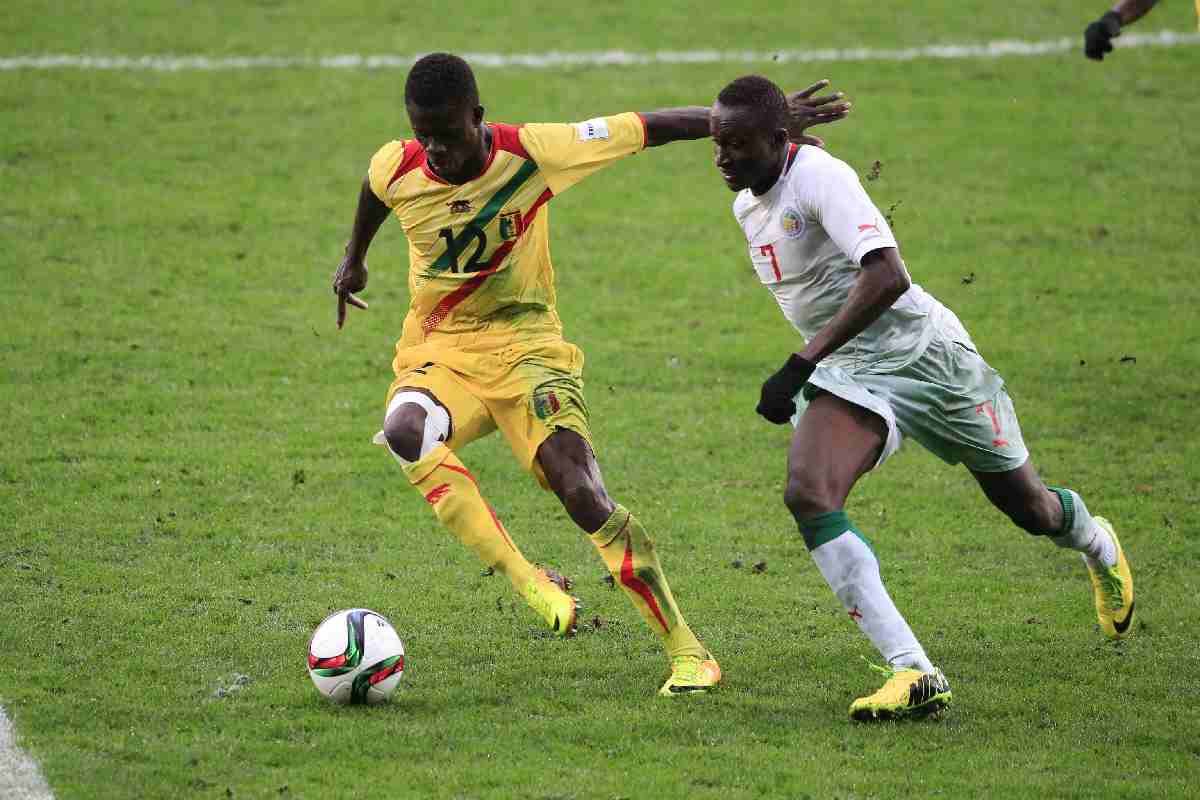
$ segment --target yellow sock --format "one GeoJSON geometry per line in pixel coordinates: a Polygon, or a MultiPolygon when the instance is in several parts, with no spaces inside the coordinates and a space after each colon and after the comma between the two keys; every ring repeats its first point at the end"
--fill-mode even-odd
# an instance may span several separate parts
{"type": "Polygon", "coordinates": [[[448,528],[487,565],[505,574],[519,592],[535,573],[535,569],[523,556],[494,512],[481,495],[474,477],[451,450],[440,444],[422,459],[402,467],[408,479],[432,507],[439,521],[448,528]]]}
{"type": "Polygon", "coordinates": [[[641,524],[628,510],[618,505],[603,527],[590,537],[616,582],[623,590],[650,627],[660,636],[670,656],[691,655],[707,659],[707,651],[690,630],[676,604],[650,538],[641,524]]]}

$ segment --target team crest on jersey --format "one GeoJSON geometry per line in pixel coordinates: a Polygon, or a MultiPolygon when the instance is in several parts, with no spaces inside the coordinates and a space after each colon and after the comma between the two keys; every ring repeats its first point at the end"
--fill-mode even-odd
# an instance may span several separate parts
{"type": "Polygon", "coordinates": [[[521,212],[518,210],[501,214],[499,220],[499,231],[501,239],[505,241],[511,241],[517,239],[521,232],[521,212]]]}
{"type": "Polygon", "coordinates": [[[790,239],[795,239],[802,235],[805,229],[805,221],[803,215],[796,209],[789,208],[783,212],[781,220],[781,225],[784,236],[790,239]]]}
{"type": "Polygon", "coordinates": [[[466,199],[456,200],[447,203],[450,213],[455,214],[461,214],[470,213],[472,210],[472,205],[470,200],[466,199]]]}

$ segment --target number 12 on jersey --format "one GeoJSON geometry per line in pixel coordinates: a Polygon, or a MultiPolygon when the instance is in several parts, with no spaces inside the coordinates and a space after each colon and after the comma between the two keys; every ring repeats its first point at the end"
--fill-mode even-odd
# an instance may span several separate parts
{"type": "Polygon", "coordinates": [[[486,264],[480,262],[487,245],[487,237],[484,231],[472,225],[468,225],[463,230],[461,236],[456,239],[451,228],[442,228],[439,232],[439,236],[446,240],[446,257],[449,262],[449,270],[454,273],[460,272],[467,273],[482,271],[486,264]],[[460,268],[460,256],[469,246],[473,240],[476,244],[475,248],[465,265],[460,268]]]}

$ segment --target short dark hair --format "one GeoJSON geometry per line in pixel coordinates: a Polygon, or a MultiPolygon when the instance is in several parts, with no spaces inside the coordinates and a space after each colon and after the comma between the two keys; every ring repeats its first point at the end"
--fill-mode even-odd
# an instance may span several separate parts
{"type": "Polygon", "coordinates": [[[748,107],[754,109],[761,115],[760,120],[767,127],[774,129],[787,128],[788,108],[786,98],[782,90],[770,80],[760,75],[747,75],[736,79],[727,85],[719,94],[717,100],[720,104],[730,107],[748,107]]]}
{"type": "Polygon", "coordinates": [[[416,61],[407,76],[405,87],[405,103],[424,108],[447,106],[467,106],[474,107],[479,105],[479,95],[474,74],[465,60],[452,54],[439,52],[426,55],[416,61]]]}

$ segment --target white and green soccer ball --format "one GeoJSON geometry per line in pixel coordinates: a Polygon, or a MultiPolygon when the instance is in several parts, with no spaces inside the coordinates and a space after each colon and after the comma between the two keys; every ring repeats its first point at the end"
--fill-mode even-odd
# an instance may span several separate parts
{"type": "Polygon", "coordinates": [[[346,609],[331,614],[315,630],[309,642],[307,660],[310,677],[320,693],[339,704],[377,704],[386,701],[395,690],[401,678],[404,666],[404,646],[396,631],[385,617],[369,609],[346,609]]]}

